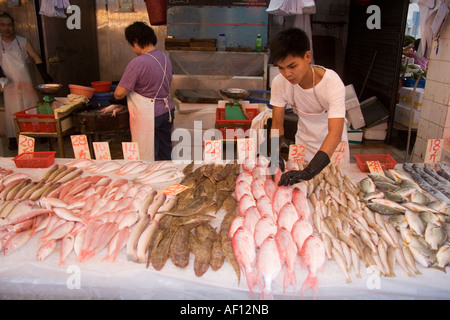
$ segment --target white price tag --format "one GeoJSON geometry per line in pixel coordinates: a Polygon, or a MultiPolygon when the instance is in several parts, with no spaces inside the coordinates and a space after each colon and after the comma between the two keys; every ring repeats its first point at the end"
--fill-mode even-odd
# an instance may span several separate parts
{"type": "Polygon", "coordinates": [[[338,165],[342,163],[345,163],[346,155],[347,147],[346,149],[347,143],[346,141],[341,141],[337,147],[330,160],[331,163],[335,165],[338,165]]]}
{"type": "Polygon", "coordinates": [[[93,146],[96,160],[111,160],[111,156],[110,152],[109,143],[107,142],[93,142],[93,146]]]}
{"type": "Polygon", "coordinates": [[[139,147],[137,142],[122,142],[122,147],[125,161],[126,160],[140,160],[139,151],[139,147]]]}
{"type": "Polygon", "coordinates": [[[303,163],[305,158],[306,148],[304,145],[296,145],[294,144],[289,146],[289,155],[288,159],[299,163],[303,163]]]}
{"type": "Polygon", "coordinates": [[[443,139],[429,139],[428,141],[424,163],[434,163],[439,162],[442,154],[442,152],[444,141],[443,139]]]}
{"type": "Polygon", "coordinates": [[[88,141],[86,135],[73,135],[75,136],[71,136],[71,140],[74,153],[75,159],[91,159],[90,151],[89,150],[88,141]]]}
{"type": "Polygon", "coordinates": [[[222,147],[223,145],[222,140],[205,140],[204,143],[204,161],[207,162],[217,162],[222,160],[222,147]]]}
{"type": "Polygon", "coordinates": [[[35,144],[35,140],[34,138],[23,135],[19,135],[18,152],[18,154],[21,154],[27,152],[34,152],[35,144]]]}
{"type": "Polygon", "coordinates": [[[256,163],[256,153],[255,142],[253,138],[248,138],[244,139],[237,139],[238,162],[239,163],[256,163]]]}

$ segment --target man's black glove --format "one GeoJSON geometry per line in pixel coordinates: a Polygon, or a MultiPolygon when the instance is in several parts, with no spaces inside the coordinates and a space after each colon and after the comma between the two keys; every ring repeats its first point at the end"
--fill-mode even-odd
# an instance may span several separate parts
{"type": "Polygon", "coordinates": [[[53,83],[53,80],[51,76],[47,73],[44,63],[39,63],[41,64],[36,64],[36,66],[40,74],[42,79],[46,84],[51,83],[53,83]]]}
{"type": "Polygon", "coordinates": [[[126,97],[121,99],[117,99],[113,96],[109,99],[109,103],[112,104],[117,104],[125,106],[127,105],[127,99],[126,97]]]}
{"type": "Polygon", "coordinates": [[[283,185],[286,186],[292,185],[298,183],[302,181],[309,180],[315,177],[319,173],[330,163],[330,159],[327,153],[323,152],[324,151],[319,150],[312,159],[307,167],[303,170],[292,170],[287,172],[282,175],[279,182],[279,186],[283,185]]]}

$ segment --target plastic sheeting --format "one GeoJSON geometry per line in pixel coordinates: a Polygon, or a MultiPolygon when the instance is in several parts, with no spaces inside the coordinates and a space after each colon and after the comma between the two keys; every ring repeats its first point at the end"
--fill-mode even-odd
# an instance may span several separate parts
{"type": "MultiPolygon", "coordinates": [[[[83,263],[78,263],[73,252],[62,266],[58,266],[60,253],[54,253],[42,262],[36,260],[36,253],[39,246],[37,234],[23,247],[7,256],[0,255],[0,299],[165,299],[188,300],[239,300],[260,299],[261,290],[256,287],[253,298],[247,287],[245,276],[242,273],[240,284],[230,264],[226,261],[219,271],[208,270],[202,277],[196,277],[193,268],[193,255],[188,267],[184,269],[177,268],[169,260],[160,272],[150,266],[147,270],[145,265],[127,261],[125,251],[122,251],[115,262],[101,261],[106,251],[83,263]]],[[[344,276],[334,261],[327,261],[323,271],[318,273],[318,283],[319,287],[317,299],[450,299],[450,289],[448,282],[448,275],[436,269],[418,267],[422,274],[409,278],[397,265],[395,270],[396,276],[391,278],[380,277],[361,265],[361,278],[357,278],[353,272],[350,273],[352,283],[346,283],[344,276]]],[[[297,286],[286,288],[286,293],[283,297],[283,272],[279,274],[272,286],[275,299],[294,300],[300,299],[300,289],[308,273],[307,269],[296,266],[297,286]]],[[[36,176],[42,176],[48,169],[15,169],[12,159],[0,157],[0,166],[4,168],[12,168],[16,171],[26,171],[36,176]]],[[[356,181],[366,176],[359,171],[355,164],[342,166],[343,172],[356,181]]],[[[313,299],[313,290],[305,291],[304,299],[313,299]]],[[[57,164],[69,160],[57,159],[57,164]]]]}

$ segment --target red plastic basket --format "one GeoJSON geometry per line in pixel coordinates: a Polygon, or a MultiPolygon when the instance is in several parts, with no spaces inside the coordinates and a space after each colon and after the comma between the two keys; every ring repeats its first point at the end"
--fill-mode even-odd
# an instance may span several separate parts
{"type": "Polygon", "coordinates": [[[388,154],[368,155],[357,154],[355,156],[357,163],[357,165],[362,172],[370,172],[366,162],[369,161],[379,161],[382,168],[386,170],[391,169],[392,169],[396,166],[397,162],[389,155],[388,154]]]}
{"type": "Polygon", "coordinates": [[[54,163],[55,155],[56,151],[51,151],[47,152],[26,152],[19,155],[14,158],[13,159],[17,168],[47,168],[54,163]]]}
{"type": "Polygon", "coordinates": [[[20,120],[28,120],[32,119],[39,120],[53,120],[55,119],[54,115],[50,114],[37,114],[37,107],[32,107],[24,110],[13,114],[17,118],[20,132],[56,132],[56,126],[55,122],[24,122],[20,120]]]}

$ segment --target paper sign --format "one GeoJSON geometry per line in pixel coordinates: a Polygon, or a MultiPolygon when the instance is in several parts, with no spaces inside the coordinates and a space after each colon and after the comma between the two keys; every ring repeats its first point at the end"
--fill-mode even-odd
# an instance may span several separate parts
{"type": "Polygon", "coordinates": [[[249,138],[245,139],[237,139],[238,162],[239,163],[255,163],[256,161],[256,152],[254,140],[253,138],[249,138]]]}
{"type": "Polygon", "coordinates": [[[444,139],[429,139],[428,141],[424,163],[435,163],[440,161],[441,156],[444,143],[444,139]]]}
{"type": "Polygon", "coordinates": [[[379,161],[366,161],[366,163],[370,172],[370,173],[379,175],[384,176],[385,176],[383,169],[379,161]]]}
{"type": "Polygon", "coordinates": [[[75,135],[71,136],[72,145],[74,153],[75,159],[91,159],[88,142],[86,135],[75,135]]]}
{"type": "Polygon", "coordinates": [[[111,160],[111,156],[110,152],[109,143],[107,142],[93,142],[93,147],[95,155],[96,160],[111,160]]]}
{"type": "Polygon", "coordinates": [[[221,161],[222,159],[222,140],[205,140],[204,143],[204,161],[206,162],[210,162],[221,161]]]}
{"type": "Polygon", "coordinates": [[[344,141],[341,141],[340,143],[333,154],[330,160],[331,163],[335,165],[338,165],[345,162],[346,156],[346,150],[347,152],[346,143],[348,142],[344,141]]]}
{"type": "Polygon", "coordinates": [[[140,160],[138,143],[136,142],[122,142],[122,147],[125,161],[126,160],[140,160]]]}
{"type": "Polygon", "coordinates": [[[296,145],[294,144],[289,146],[289,155],[288,159],[291,160],[302,163],[303,162],[305,157],[306,147],[303,145],[296,145]]]}
{"type": "Polygon", "coordinates": [[[190,187],[178,184],[174,184],[160,191],[160,193],[163,193],[167,195],[177,195],[190,187]]]}
{"type": "Polygon", "coordinates": [[[25,152],[34,152],[35,144],[35,140],[34,138],[22,135],[19,135],[18,154],[21,154],[25,152]]]}

